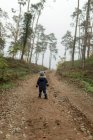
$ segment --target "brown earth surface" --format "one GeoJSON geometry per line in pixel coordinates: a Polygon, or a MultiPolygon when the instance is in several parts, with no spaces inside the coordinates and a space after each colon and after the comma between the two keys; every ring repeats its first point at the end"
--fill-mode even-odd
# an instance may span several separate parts
{"type": "Polygon", "coordinates": [[[49,72],[48,74],[47,72],[47,78],[49,81],[49,86],[47,91],[48,95],[48,100],[43,99],[43,94],[41,99],[38,98],[38,90],[36,87],[37,75],[30,76],[24,81],[15,89],[14,89],[9,92],[7,92],[0,94],[0,140],[93,140],[93,98],[92,98],[88,95],[79,89],[75,87],[74,87],[63,80],[61,82],[53,72],[49,72]]]}

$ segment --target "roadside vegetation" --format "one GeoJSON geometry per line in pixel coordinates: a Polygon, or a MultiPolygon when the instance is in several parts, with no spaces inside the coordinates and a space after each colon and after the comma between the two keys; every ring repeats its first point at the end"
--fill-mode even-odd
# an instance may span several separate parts
{"type": "Polygon", "coordinates": [[[93,3],[91,0],[87,0],[83,6],[84,7],[80,7],[80,0],[77,0],[77,5],[71,16],[72,18],[71,26],[71,30],[67,30],[67,32],[62,36],[61,43],[63,48],[64,46],[64,57],[60,56],[61,60],[58,64],[57,71],[58,74],[63,77],[67,78],[68,81],[69,79],[71,84],[71,81],[81,88],[82,88],[89,93],[93,93],[93,23],[93,17],[92,19],[93,11],[93,3]],[[73,32],[74,29],[74,34],[73,32]],[[69,55],[69,60],[68,58],[69,55]],[[67,61],[68,60],[70,61],[67,61]]]}
{"type": "Polygon", "coordinates": [[[11,10],[11,14],[6,11],[6,9],[2,9],[2,7],[0,7],[0,89],[8,89],[14,86],[16,80],[20,79],[24,79],[25,76],[29,74],[36,73],[47,68],[44,67],[44,62],[46,62],[45,57],[47,51],[49,51],[49,56],[47,57],[49,62],[49,67],[51,70],[52,58],[56,59],[57,49],[57,40],[55,34],[53,33],[46,34],[45,31],[46,29],[39,23],[39,19],[43,11],[46,1],[44,0],[40,0],[39,2],[33,3],[29,0],[17,0],[18,6],[16,10],[15,7],[11,7],[10,12],[11,10]],[[38,60],[41,60],[41,65],[38,64],[38,60]]]}
{"type": "Polygon", "coordinates": [[[52,60],[55,59],[56,59],[57,51],[57,40],[55,34],[53,33],[45,34],[46,30],[44,26],[39,23],[39,19],[42,13],[46,2],[45,0],[41,0],[38,2],[34,4],[30,1],[32,0],[19,0],[17,1],[18,5],[18,8],[19,10],[14,9],[14,7],[11,7],[11,14],[10,14],[6,11],[0,7],[0,55],[6,56],[6,52],[7,54],[7,56],[12,58],[14,59],[16,58],[22,61],[24,61],[24,59],[27,63],[31,63],[33,62],[36,64],[38,64],[38,60],[41,60],[41,65],[44,66],[45,58],[46,53],[47,55],[47,50],[49,53],[48,57],[49,68],[51,69],[52,60]],[[7,52],[4,51],[7,50],[7,52]],[[25,6],[25,10],[24,8],[25,6]]]}
{"type": "Polygon", "coordinates": [[[33,64],[29,64],[24,61],[17,60],[10,58],[6,58],[0,57],[0,90],[9,89],[15,86],[16,85],[16,81],[19,80],[24,80],[27,75],[37,73],[42,70],[48,69],[44,67],[39,65],[33,64]]]}
{"type": "Polygon", "coordinates": [[[60,62],[58,65],[57,69],[57,73],[60,75],[61,79],[64,78],[69,81],[71,82],[69,83],[73,83],[77,86],[83,89],[89,93],[93,93],[93,56],[89,57],[91,58],[86,59],[86,62],[85,69],[82,69],[82,65],[80,64],[82,64],[80,60],[75,61],[74,63],[74,67],[72,67],[72,63],[73,62],[69,61],[62,63],[60,62]]]}

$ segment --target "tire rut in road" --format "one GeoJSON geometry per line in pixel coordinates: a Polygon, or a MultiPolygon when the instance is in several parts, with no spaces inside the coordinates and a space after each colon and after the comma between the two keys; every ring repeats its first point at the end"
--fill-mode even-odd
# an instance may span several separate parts
{"type": "Polygon", "coordinates": [[[91,140],[93,140],[93,123],[91,123],[91,121],[87,118],[85,114],[83,113],[76,107],[72,104],[67,96],[59,96],[60,91],[58,91],[53,87],[51,87],[50,90],[51,91],[53,92],[53,96],[56,100],[56,102],[62,106],[63,104],[67,104],[66,105],[68,108],[69,112],[71,115],[76,126],[76,129],[81,132],[85,134],[86,136],[90,137],[91,140]]]}

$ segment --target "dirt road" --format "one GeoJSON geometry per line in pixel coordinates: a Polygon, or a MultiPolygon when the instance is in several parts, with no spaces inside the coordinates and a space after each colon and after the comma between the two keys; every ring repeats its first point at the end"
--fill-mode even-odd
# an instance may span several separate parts
{"type": "Polygon", "coordinates": [[[59,81],[55,75],[53,74],[55,73],[48,73],[47,76],[49,81],[48,94],[48,100],[43,99],[43,95],[41,100],[38,97],[38,89],[35,87],[37,79],[37,75],[35,76],[30,76],[27,80],[23,81],[19,87],[16,90],[14,89],[10,92],[5,93],[1,95],[0,96],[0,140],[54,140],[93,140],[93,99],[91,98],[85,93],[63,81],[59,81]]]}

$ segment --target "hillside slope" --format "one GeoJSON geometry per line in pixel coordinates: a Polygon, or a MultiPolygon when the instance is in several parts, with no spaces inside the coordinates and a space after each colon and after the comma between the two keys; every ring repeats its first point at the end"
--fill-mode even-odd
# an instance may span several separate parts
{"type": "Polygon", "coordinates": [[[38,73],[39,71],[47,69],[48,68],[43,67],[39,65],[31,64],[27,64],[27,63],[23,61],[17,60],[10,58],[0,58],[0,89],[8,89],[12,87],[16,80],[21,79],[19,80],[24,79],[25,76],[29,74],[38,73]]]}
{"type": "Polygon", "coordinates": [[[75,61],[75,64],[73,68],[72,65],[71,61],[66,62],[62,63],[59,64],[57,69],[57,73],[59,74],[61,79],[63,79],[63,78],[71,83],[72,83],[88,92],[89,93],[93,93],[93,57],[90,58],[86,60],[86,64],[84,69],[82,69],[81,62],[82,61],[75,61]]]}

